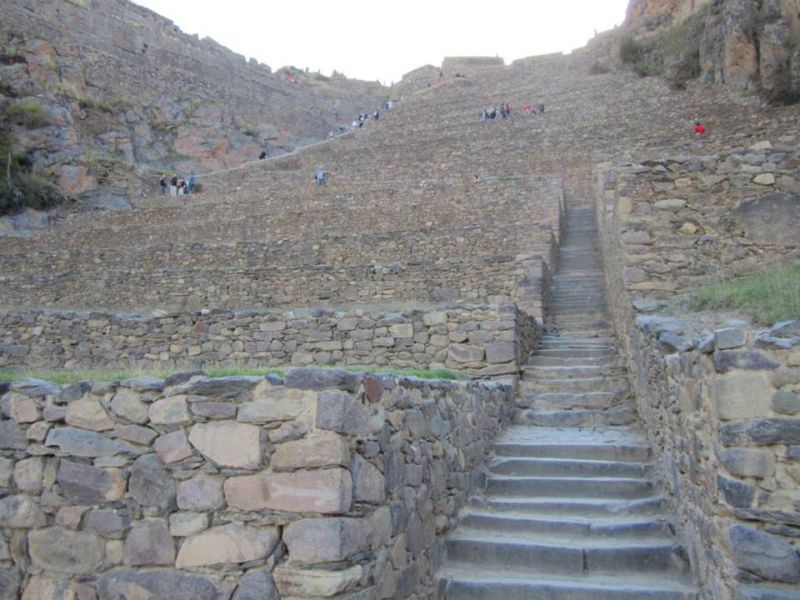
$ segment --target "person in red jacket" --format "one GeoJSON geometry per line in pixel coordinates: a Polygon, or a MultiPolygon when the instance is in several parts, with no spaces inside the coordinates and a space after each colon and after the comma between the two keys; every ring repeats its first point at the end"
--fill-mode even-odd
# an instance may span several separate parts
{"type": "Polygon", "coordinates": [[[706,129],[702,124],[701,122],[697,121],[695,125],[694,131],[697,136],[705,135],[706,129]]]}

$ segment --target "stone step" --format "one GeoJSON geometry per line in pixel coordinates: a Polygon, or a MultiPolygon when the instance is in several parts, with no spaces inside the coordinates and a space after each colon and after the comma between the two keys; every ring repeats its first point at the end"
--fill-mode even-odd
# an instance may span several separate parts
{"type": "Polygon", "coordinates": [[[569,358],[573,359],[590,358],[598,358],[602,359],[613,358],[621,358],[619,351],[615,348],[583,348],[579,349],[573,348],[567,348],[563,347],[541,348],[537,350],[535,356],[540,357],[569,358]]]}
{"type": "Polygon", "coordinates": [[[479,507],[493,512],[522,514],[530,516],[557,516],[561,518],[577,517],[592,518],[656,516],[662,514],[666,506],[666,500],[660,495],[642,499],[628,500],[613,498],[587,498],[579,499],[567,497],[512,498],[487,496],[473,502],[472,506],[479,507]]]}
{"type": "Polygon", "coordinates": [[[488,470],[492,475],[527,476],[554,476],[598,478],[607,477],[642,478],[651,476],[653,469],[652,464],[641,462],[622,462],[610,460],[548,458],[494,457],[489,464],[488,470]]]}
{"type": "Polygon", "coordinates": [[[525,365],[536,366],[570,366],[574,365],[618,367],[624,365],[624,360],[616,354],[609,354],[603,357],[585,357],[555,356],[540,354],[532,354],[525,365]]]}
{"type": "Polygon", "coordinates": [[[627,573],[620,575],[587,575],[559,578],[551,573],[537,573],[526,569],[518,572],[505,569],[500,572],[496,569],[477,567],[471,563],[461,565],[454,563],[448,565],[437,574],[437,600],[697,600],[699,596],[687,578],[657,576],[651,573],[644,576],[627,573]]]}
{"type": "Polygon", "coordinates": [[[561,495],[576,498],[600,498],[610,497],[632,499],[647,497],[654,493],[654,485],[652,481],[640,478],[580,477],[513,476],[507,475],[490,475],[486,482],[486,492],[496,496],[533,498],[538,497],[549,497],[561,495]]]}
{"type": "Polygon", "coordinates": [[[781,586],[775,585],[751,585],[743,586],[739,591],[739,595],[737,600],[796,600],[800,599],[800,595],[796,584],[794,585],[781,586]]]}
{"type": "Polygon", "coordinates": [[[628,399],[628,392],[604,392],[600,391],[581,393],[549,392],[532,394],[522,394],[517,404],[522,408],[534,408],[538,410],[545,410],[608,409],[619,405],[628,399]]]}
{"type": "Polygon", "coordinates": [[[579,378],[600,376],[601,377],[624,377],[627,373],[627,369],[623,367],[593,366],[525,366],[523,369],[525,379],[548,379],[579,378]]]}
{"type": "Polygon", "coordinates": [[[562,410],[516,409],[514,413],[514,423],[518,424],[549,427],[559,427],[563,428],[576,427],[619,426],[634,424],[638,417],[635,407],[627,407],[612,408],[601,410],[582,409],[562,410]]]}
{"type": "Polygon", "coordinates": [[[531,391],[538,392],[554,391],[563,392],[589,392],[593,391],[624,392],[630,388],[626,375],[616,377],[589,377],[561,379],[525,379],[520,382],[520,389],[523,393],[531,391]]]}
{"type": "Polygon", "coordinates": [[[656,517],[649,517],[590,519],[576,517],[562,518],[555,516],[537,516],[509,513],[496,513],[469,507],[462,512],[458,525],[473,530],[496,531],[500,533],[514,533],[526,536],[538,536],[542,535],[580,537],[611,537],[615,536],[634,537],[654,537],[669,538],[674,537],[674,527],[664,519],[656,517]]]}
{"type": "Polygon", "coordinates": [[[597,347],[602,346],[617,346],[617,340],[612,336],[600,337],[582,338],[578,336],[569,336],[557,335],[550,333],[546,333],[540,338],[540,345],[581,345],[597,347]]]}
{"type": "Polygon", "coordinates": [[[509,569],[530,569],[541,572],[575,576],[605,573],[611,571],[619,573],[670,572],[678,574],[686,574],[688,566],[683,549],[675,542],[658,538],[637,538],[573,540],[556,537],[551,538],[541,537],[534,540],[514,535],[501,536],[478,531],[458,531],[446,541],[446,551],[449,560],[460,562],[474,562],[484,567],[493,566],[509,569]]]}
{"type": "Polygon", "coordinates": [[[648,462],[651,458],[651,450],[649,446],[632,444],[628,445],[620,444],[609,445],[595,444],[549,444],[512,442],[496,442],[493,448],[495,456],[499,458],[550,458],[580,460],[606,460],[618,462],[648,462]]]}

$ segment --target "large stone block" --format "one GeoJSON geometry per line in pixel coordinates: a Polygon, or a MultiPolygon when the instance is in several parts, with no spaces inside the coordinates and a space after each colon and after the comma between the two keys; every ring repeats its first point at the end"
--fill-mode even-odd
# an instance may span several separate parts
{"type": "MultiPolygon", "coordinates": [[[[108,539],[122,539],[131,525],[131,520],[129,514],[123,510],[91,509],[86,515],[83,520],[83,531],[108,539]]],[[[65,514],[63,519],[57,519],[58,524],[65,525],[65,524],[74,525],[72,528],[77,528],[77,523],[71,518],[78,515],[69,515],[69,520],[65,514]]]]}
{"type": "Polygon", "coordinates": [[[447,360],[457,363],[471,363],[484,361],[485,356],[485,352],[483,348],[474,346],[470,346],[462,344],[451,344],[448,350],[447,360]]]}
{"type": "Polygon", "coordinates": [[[292,597],[305,598],[328,598],[352,590],[358,585],[363,573],[363,569],[359,564],[344,570],[337,570],[301,569],[282,565],[275,568],[273,575],[277,586],[282,598],[292,597]]]}
{"type": "Polygon", "coordinates": [[[164,435],[157,439],[154,445],[154,449],[161,460],[166,464],[180,461],[192,456],[192,450],[188,442],[184,429],[180,429],[164,435]]]}
{"type": "Polygon", "coordinates": [[[149,519],[135,524],[126,538],[124,546],[124,561],[127,566],[171,566],[175,560],[175,552],[174,541],[170,534],[166,521],[162,519],[149,519]]]}
{"type": "Polygon", "coordinates": [[[233,595],[232,600],[279,600],[279,595],[272,576],[268,571],[262,569],[260,570],[250,571],[239,579],[239,583],[233,595]]]}
{"type": "Polygon", "coordinates": [[[312,518],[294,522],[286,528],[283,539],[288,549],[290,565],[309,565],[342,561],[357,553],[369,549],[370,527],[368,521],[354,518],[312,518]]]}
{"type": "Polygon", "coordinates": [[[20,528],[28,529],[36,527],[41,527],[45,522],[45,517],[39,505],[32,497],[23,495],[10,496],[0,499],[0,527],[15,529],[20,528]]]}
{"type": "Polygon", "coordinates": [[[44,460],[40,457],[33,457],[20,460],[14,465],[13,475],[14,483],[19,491],[29,493],[38,493],[42,492],[44,471],[44,460]]]}
{"type": "Polygon", "coordinates": [[[208,514],[204,513],[188,512],[179,512],[171,514],[169,520],[170,534],[175,537],[189,537],[197,534],[207,529],[209,524],[208,514]]]}
{"type": "Polygon", "coordinates": [[[360,374],[342,370],[318,368],[296,368],[288,371],[284,379],[286,387],[313,390],[321,390],[331,388],[339,389],[354,392],[358,389],[361,378],[360,374]]]}
{"type": "Polygon", "coordinates": [[[771,476],[774,472],[775,468],[775,461],[773,453],[766,450],[739,448],[730,448],[722,451],[721,456],[721,462],[733,475],[744,477],[766,478],[771,476]]]}
{"type": "Polygon", "coordinates": [[[279,538],[278,528],[274,527],[259,528],[249,527],[234,523],[210,529],[196,536],[186,539],[181,548],[176,561],[176,567],[181,569],[205,566],[242,563],[263,559],[269,556],[277,545],[279,538]]]}
{"type": "Polygon", "coordinates": [[[4,420],[0,422],[0,449],[24,450],[28,444],[24,429],[13,420],[4,420]]]}
{"type": "Polygon", "coordinates": [[[253,401],[243,404],[239,408],[237,420],[241,422],[261,424],[293,420],[304,414],[313,412],[316,403],[317,393],[313,391],[298,389],[289,389],[281,387],[272,387],[265,390],[263,397],[256,397],[253,401]]]}
{"type": "Polygon", "coordinates": [[[353,459],[351,466],[351,470],[353,479],[353,493],[355,502],[363,502],[375,504],[381,504],[385,499],[385,491],[386,485],[384,476],[376,467],[359,455],[356,455],[353,459]]]}
{"type": "Polygon", "coordinates": [[[93,573],[99,568],[103,561],[105,554],[105,542],[98,537],[82,532],[76,532],[56,527],[51,527],[44,529],[32,531],[28,537],[29,551],[33,563],[41,569],[58,573],[80,575],[93,573]]]}
{"type": "Polygon", "coordinates": [[[162,511],[166,511],[175,507],[176,497],[176,481],[164,466],[156,454],[150,454],[138,458],[132,466],[129,479],[129,495],[136,501],[145,506],[156,508],[162,511]]]}
{"type": "Polygon", "coordinates": [[[217,600],[221,597],[220,592],[215,585],[200,576],[173,570],[147,570],[118,568],[104,573],[98,580],[98,596],[100,600],[217,600]]]}
{"type": "Polygon", "coordinates": [[[349,435],[366,435],[369,431],[370,409],[363,405],[359,399],[348,393],[336,390],[327,390],[319,393],[316,412],[316,427],[319,429],[332,431],[349,435]]]}
{"type": "Polygon", "coordinates": [[[261,441],[261,429],[253,425],[225,421],[194,425],[190,433],[189,441],[197,450],[207,458],[222,466],[251,469],[261,465],[263,451],[261,441]]]}
{"type": "Polygon", "coordinates": [[[19,570],[13,567],[6,567],[0,566],[0,600],[18,600],[22,578],[19,570]]]}
{"type": "MultiPolygon", "coordinates": [[[[797,225],[800,220],[800,196],[780,193],[775,193],[743,202],[733,211],[733,217],[744,227],[747,237],[758,242],[788,246],[800,247],[800,236],[797,225]]],[[[774,175],[769,173],[756,176],[756,182],[765,185],[772,185],[775,181],[774,175]]]]}
{"type": "Polygon", "coordinates": [[[515,343],[494,343],[486,346],[485,350],[487,362],[495,364],[516,361],[517,347],[515,343]]]}
{"type": "Polygon", "coordinates": [[[114,424],[98,400],[88,398],[75,401],[69,404],[66,409],[66,423],[71,426],[100,432],[109,430],[114,428],[114,424]]]}
{"type": "Polygon", "coordinates": [[[110,404],[110,408],[113,413],[122,418],[137,424],[145,424],[149,419],[147,406],[140,398],[139,394],[127,388],[121,388],[115,394],[110,404]]]}
{"type": "Polygon", "coordinates": [[[321,467],[348,466],[350,459],[350,451],[348,442],[344,437],[332,432],[321,432],[306,438],[281,444],[276,446],[270,462],[272,469],[276,471],[321,467]]]}
{"type": "Polygon", "coordinates": [[[720,424],[718,429],[721,443],[726,446],[766,445],[781,444],[791,445],[800,444],[800,419],[782,418],[772,418],[720,424]]]}
{"type": "Polygon", "coordinates": [[[94,505],[121,499],[124,495],[125,489],[125,480],[120,470],[99,468],[89,465],[62,460],[60,464],[57,479],[63,494],[70,502],[77,504],[94,505]]]}
{"type": "Polygon", "coordinates": [[[198,511],[212,511],[221,508],[224,502],[223,491],[223,481],[221,477],[201,473],[192,478],[181,482],[178,486],[177,499],[178,507],[183,510],[198,511]]]}
{"type": "Polygon", "coordinates": [[[800,583],[800,554],[792,545],[760,530],[739,525],[734,525],[728,529],[728,540],[734,562],[739,568],[769,580],[790,583],[800,583]]]}
{"type": "Polygon", "coordinates": [[[120,453],[128,452],[129,447],[119,440],[112,440],[98,433],[71,427],[53,428],[47,435],[45,445],[51,447],[58,447],[62,454],[80,457],[97,457],[110,456],[120,453]]]}
{"type": "Polygon", "coordinates": [[[185,425],[190,424],[192,420],[188,407],[187,401],[185,396],[174,396],[157,401],[152,404],[149,409],[149,418],[152,423],[156,425],[185,425]]]}
{"type": "Polygon", "coordinates": [[[231,508],[249,511],[256,511],[268,509],[302,513],[340,514],[349,511],[352,501],[352,481],[350,473],[344,469],[328,469],[313,471],[299,471],[292,473],[269,473],[265,472],[251,476],[233,477],[226,480],[224,486],[226,500],[231,508]]]}
{"type": "Polygon", "coordinates": [[[765,416],[769,412],[773,390],[766,376],[760,373],[734,373],[714,379],[713,386],[713,393],[714,401],[718,415],[721,420],[728,420],[751,419],[765,416]]]}

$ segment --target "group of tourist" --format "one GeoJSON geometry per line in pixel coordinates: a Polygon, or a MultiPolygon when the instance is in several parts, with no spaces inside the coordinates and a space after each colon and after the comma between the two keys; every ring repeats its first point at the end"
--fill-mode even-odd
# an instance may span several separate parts
{"type": "MultiPolygon", "coordinates": [[[[481,120],[494,120],[499,117],[504,119],[510,117],[512,110],[509,101],[487,109],[483,109],[481,115],[481,120]]],[[[526,103],[521,106],[523,114],[527,117],[537,114],[543,114],[545,111],[545,106],[542,102],[537,107],[533,107],[531,103],[526,103]]]]}
{"type": "Polygon", "coordinates": [[[186,179],[175,174],[168,178],[165,173],[160,173],[159,184],[162,195],[167,195],[168,192],[170,196],[188,195],[195,192],[197,185],[197,179],[193,170],[186,179]]]}

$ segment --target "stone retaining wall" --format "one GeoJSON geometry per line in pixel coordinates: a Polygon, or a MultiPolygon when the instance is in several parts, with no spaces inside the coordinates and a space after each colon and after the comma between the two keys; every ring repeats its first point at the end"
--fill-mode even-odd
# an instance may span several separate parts
{"type": "Polygon", "coordinates": [[[261,367],[319,365],[373,365],[406,368],[448,368],[478,377],[516,374],[522,359],[535,347],[541,332],[536,320],[510,304],[485,306],[455,305],[426,310],[397,313],[366,309],[341,312],[312,309],[288,311],[207,311],[150,315],[35,311],[0,314],[0,368],[140,368],[145,369],[198,368],[211,365],[261,367]]]}
{"type": "MultiPolygon", "coordinates": [[[[730,321],[724,326],[709,326],[700,321],[652,315],[661,305],[660,299],[688,291],[692,286],[737,263],[736,256],[744,263],[791,253],[793,248],[746,237],[737,210],[754,192],[753,183],[740,178],[752,179],[752,157],[737,164],[736,173],[722,174],[740,152],[712,163],[718,172],[707,172],[707,159],[686,158],[620,168],[597,178],[596,198],[610,304],[616,328],[634,378],[639,411],[655,450],[668,496],[689,549],[692,566],[699,581],[706,584],[703,597],[716,600],[790,598],[800,580],[800,555],[797,542],[800,530],[800,398],[800,321],[757,332],[743,321],[730,321]],[[667,190],[683,189],[685,200],[667,205],[653,193],[658,182],[667,190]],[[723,186],[707,197],[700,197],[705,185],[723,186]],[[690,233],[688,214],[698,231],[690,233]]],[[[790,185],[786,174],[776,179],[790,185]]]]}
{"type": "Polygon", "coordinates": [[[294,369],[283,380],[252,377],[209,378],[197,373],[177,374],[166,379],[140,378],[114,384],[82,382],[62,389],[46,382],[30,380],[3,387],[0,409],[0,598],[59,598],[211,600],[221,598],[392,598],[427,597],[443,551],[442,537],[455,525],[457,512],[480,481],[480,470],[496,434],[509,422],[514,390],[502,384],[430,382],[318,369],[294,369]]]}

